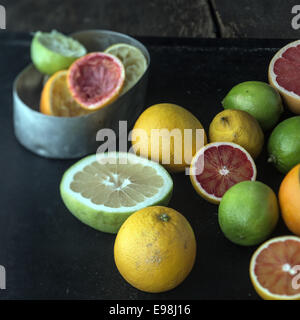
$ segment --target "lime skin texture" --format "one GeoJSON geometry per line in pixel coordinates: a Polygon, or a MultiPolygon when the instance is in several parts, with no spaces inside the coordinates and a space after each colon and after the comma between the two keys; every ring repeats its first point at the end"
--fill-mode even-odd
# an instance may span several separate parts
{"type": "Polygon", "coordinates": [[[278,221],[279,215],[279,208],[277,198],[275,194],[271,188],[259,181],[243,181],[230,188],[224,195],[220,203],[218,214],[218,219],[220,227],[226,238],[238,245],[247,246],[257,245],[267,239],[274,229],[278,221]]]}

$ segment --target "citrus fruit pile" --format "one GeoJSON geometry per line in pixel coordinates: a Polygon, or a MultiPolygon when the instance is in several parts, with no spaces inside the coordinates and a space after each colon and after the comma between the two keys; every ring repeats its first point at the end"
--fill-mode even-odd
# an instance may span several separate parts
{"type": "Polygon", "coordinates": [[[85,47],[76,40],[54,30],[50,33],[42,32],[36,32],[31,44],[31,57],[34,65],[41,73],[45,75],[45,84],[42,90],[40,104],[40,111],[46,115],[68,117],[80,116],[85,115],[100,109],[116,100],[121,95],[125,93],[129,90],[136,84],[146,71],[148,64],[146,59],[141,50],[131,45],[124,43],[115,44],[109,47],[103,52],[96,52],[88,53],[85,47]]]}
{"type": "MultiPolygon", "coordinates": [[[[184,172],[190,176],[191,185],[202,198],[218,206],[218,224],[225,237],[236,245],[247,246],[261,245],[254,253],[250,263],[250,278],[257,293],[264,299],[300,299],[300,286],[295,285],[296,266],[300,264],[300,116],[295,116],[278,123],[283,112],[282,98],[291,110],[296,112],[300,90],[287,79],[293,64],[300,65],[300,44],[294,43],[279,51],[271,61],[269,69],[270,85],[260,81],[247,81],[236,85],[230,90],[221,103],[224,109],[213,117],[207,135],[199,119],[188,110],[176,104],[162,103],[148,107],[138,118],[131,132],[132,147],[129,153],[108,152],[90,156],[79,161],[64,173],[60,186],[62,199],[71,213],[84,223],[98,230],[117,234],[114,246],[114,257],[117,268],[125,280],[140,290],[148,292],[161,292],[175,288],[188,276],[194,265],[196,254],[196,243],[194,231],[185,217],[174,209],[167,207],[171,199],[173,187],[172,175],[184,172]],[[257,171],[255,161],[260,155],[267,136],[268,163],[273,163],[280,172],[287,174],[281,183],[278,198],[273,190],[262,182],[256,181],[257,171]],[[269,240],[279,220],[280,212],[287,227],[295,236],[289,235],[269,240]]],[[[68,70],[55,73],[48,81],[48,97],[56,90],[55,83],[65,77],[74,102],[66,99],[70,113],[81,108],[88,112],[101,107],[113,99],[110,90],[112,86],[118,94],[125,91],[142,76],[146,65],[139,52],[121,43],[110,47],[103,53],[90,53],[72,63],[68,70]],[[97,85],[97,81],[103,77],[107,80],[100,89],[97,85]],[[140,62],[132,66],[132,55],[140,62]],[[127,65],[125,74],[120,60],[127,65]]],[[[55,107],[45,103],[44,112],[57,112],[55,107]]],[[[297,78],[297,74],[291,73],[291,79],[297,78]]]]}

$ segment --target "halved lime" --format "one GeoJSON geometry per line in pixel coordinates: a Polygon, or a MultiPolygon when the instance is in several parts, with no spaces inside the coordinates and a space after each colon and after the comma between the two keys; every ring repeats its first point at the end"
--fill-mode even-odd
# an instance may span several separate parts
{"type": "Polygon", "coordinates": [[[115,56],[119,58],[124,65],[125,71],[126,76],[124,85],[122,90],[122,94],[126,92],[135,85],[142,76],[147,68],[147,61],[144,55],[141,50],[131,45],[124,43],[119,43],[111,46],[107,48],[104,52],[115,56]]]}
{"type": "Polygon", "coordinates": [[[86,157],[81,160],[68,169],[63,176],[60,186],[61,196],[66,206],[72,214],[84,223],[98,230],[111,233],[116,233],[124,221],[133,213],[147,206],[160,205],[167,205],[171,197],[173,188],[173,182],[167,171],[159,164],[131,153],[117,152],[108,152],[86,157]]]}
{"type": "Polygon", "coordinates": [[[66,69],[77,59],[82,56],[86,54],[87,52],[84,46],[74,39],[56,31],[52,30],[50,33],[37,31],[35,34],[31,44],[31,58],[35,66],[41,73],[51,75],[56,72],[60,70],[66,69]]]}

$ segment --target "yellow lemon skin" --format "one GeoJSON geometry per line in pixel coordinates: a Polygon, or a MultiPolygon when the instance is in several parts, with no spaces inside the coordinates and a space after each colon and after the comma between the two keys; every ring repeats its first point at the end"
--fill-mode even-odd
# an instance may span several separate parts
{"type": "Polygon", "coordinates": [[[207,137],[202,125],[198,119],[190,112],[184,108],[174,104],[166,103],[162,103],[151,106],[144,111],[137,120],[132,131],[132,143],[133,151],[138,155],[151,159],[160,163],[170,172],[181,172],[188,168],[194,155],[201,147],[207,143],[207,137]],[[154,138],[158,129],[159,131],[159,139],[154,138]],[[190,138],[184,139],[188,134],[190,138]],[[199,143],[197,145],[197,139],[199,143]]]}
{"type": "Polygon", "coordinates": [[[209,138],[210,142],[232,142],[238,144],[246,149],[254,159],[257,158],[261,151],[264,143],[264,134],[257,120],[252,116],[248,113],[244,111],[231,109],[227,109],[217,114],[210,124],[209,131],[209,138]]]}
{"type": "Polygon", "coordinates": [[[152,206],[137,211],[126,220],[121,227],[117,235],[114,246],[114,259],[118,270],[126,281],[136,288],[142,291],[154,293],[163,292],[173,289],[185,280],[193,268],[196,256],[196,242],[194,233],[192,227],[184,216],[175,210],[167,207],[159,206],[152,206]]]}

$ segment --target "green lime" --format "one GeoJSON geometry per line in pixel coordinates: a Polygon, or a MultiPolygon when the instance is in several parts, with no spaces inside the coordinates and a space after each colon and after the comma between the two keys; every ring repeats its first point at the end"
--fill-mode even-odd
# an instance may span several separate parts
{"type": "Polygon", "coordinates": [[[248,81],[239,84],[233,87],[225,97],[222,102],[224,109],[235,109],[242,110],[247,112],[257,119],[261,126],[263,130],[267,130],[274,127],[278,121],[280,116],[283,111],[282,101],[280,96],[278,92],[273,88],[265,82],[255,81],[248,81]]]}
{"type": "Polygon", "coordinates": [[[273,163],[278,170],[283,173],[287,173],[291,169],[300,162],[300,116],[296,116],[285,120],[278,124],[272,132],[268,142],[269,162],[273,163]]]}
{"type": "Polygon", "coordinates": [[[31,58],[35,66],[41,73],[51,75],[56,72],[60,70],[66,69],[77,59],[82,56],[86,54],[87,52],[83,45],[77,41],[54,30],[49,33],[37,31],[35,34],[31,44],[31,58]]]}
{"type": "Polygon", "coordinates": [[[145,207],[159,205],[166,206],[171,198],[173,187],[173,182],[168,172],[159,164],[131,153],[108,152],[86,157],[76,163],[64,173],[60,186],[60,190],[63,201],[71,213],[84,223],[98,230],[111,233],[116,233],[125,220],[133,213],[145,207]]]}
{"type": "Polygon", "coordinates": [[[277,198],[272,189],[263,183],[256,181],[244,181],[235,185],[228,190],[223,197],[220,203],[218,216],[219,224],[225,236],[234,243],[246,246],[256,245],[262,242],[271,234],[277,223],[279,216],[279,208],[277,198]]]}

